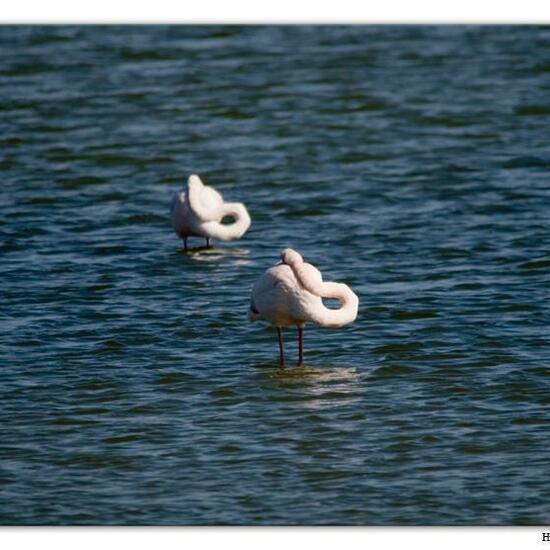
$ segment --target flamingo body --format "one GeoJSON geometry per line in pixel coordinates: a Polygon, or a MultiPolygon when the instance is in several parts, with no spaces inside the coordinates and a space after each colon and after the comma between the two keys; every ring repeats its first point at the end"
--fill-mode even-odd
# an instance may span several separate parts
{"type": "MultiPolygon", "coordinates": [[[[253,287],[249,316],[251,321],[263,320],[280,327],[297,326],[303,326],[311,317],[310,312],[314,309],[323,306],[322,299],[302,288],[291,267],[283,263],[271,267],[263,274],[253,287]]],[[[321,278],[320,272],[308,264],[312,269],[312,276],[321,278]]]]}

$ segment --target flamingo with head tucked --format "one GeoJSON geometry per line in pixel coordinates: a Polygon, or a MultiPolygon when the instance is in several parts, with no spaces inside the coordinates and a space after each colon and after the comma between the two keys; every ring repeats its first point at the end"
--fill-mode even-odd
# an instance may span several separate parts
{"type": "Polygon", "coordinates": [[[321,273],[312,265],[305,262],[300,254],[288,247],[281,253],[281,262],[267,270],[260,278],[253,287],[249,311],[249,321],[264,320],[276,326],[278,331],[280,365],[284,367],[284,349],[282,333],[282,326],[298,326],[299,355],[298,366],[303,365],[303,331],[306,322],[312,322],[323,327],[339,328],[356,320],[358,309],[358,296],[344,283],[324,282],[321,273]],[[342,306],[338,309],[329,309],[323,303],[322,298],[333,298],[338,300],[342,306]]]}
{"type": "Polygon", "coordinates": [[[186,189],[179,191],[174,195],[171,205],[171,219],[174,230],[184,243],[184,249],[187,250],[187,237],[192,236],[204,237],[206,241],[206,246],[210,248],[210,239],[231,240],[240,238],[249,228],[251,221],[246,207],[241,203],[232,203],[224,202],[222,195],[213,188],[204,184],[198,175],[191,175],[188,180],[186,189]],[[234,221],[228,224],[222,224],[223,217],[231,217],[234,221]]]}

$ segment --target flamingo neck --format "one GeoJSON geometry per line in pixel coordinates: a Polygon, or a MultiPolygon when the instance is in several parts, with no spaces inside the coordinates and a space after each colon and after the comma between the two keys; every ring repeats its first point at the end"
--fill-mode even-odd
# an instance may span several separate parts
{"type": "Polygon", "coordinates": [[[188,178],[187,191],[189,203],[193,212],[201,222],[207,222],[216,219],[218,212],[217,206],[212,206],[208,204],[204,204],[201,200],[201,194],[204,188],[204,184],[198,175],[192,175],[188,178]]]}
{"type": "Polygon", "coordinates": [[[322,291],[318,296],[322,298],[330,298],[337,299],[340,303],[340,308],[335,310],[326,307],[322,304],[322,310],[318,312],[318,324],[329,327],[338,327],[343,326],[352,322],[356,319],[358,310],[358,297],[348,286],[342,283],[328,282],[322,282],[322,291]]]}
{"type": "Polygon", "coordinates": [[[343,326],[354,321],[357,316],[358,308],[358,297],[348,286],[342,283],[326,282],[312,278],[306,267],[301,256],[295,252],[290,254],[286,254],[283,261],[291,267],[299,283],[304,289],[318,297],[323,298],[330,298],[337,299],[342,306],[338,309],[331,309],[322,304],[312,312],[312,320],[321,326],[332,327],[338,327],[343,326]]]}
{"type": "Polygon", "coordinates": [[[212,238],[224,240],[238,239],[246,232],[250,225],[251,221],[250,217],[245,207],[242,203],[224,203],[220,209],[219,216],[219,221],[212,221],[204,224],[204,228],[208,230],[212,238]],[[229,216],[234,219],[233,223],[227,224],[222,224],[221,221],[225,216],[229,216]]]}

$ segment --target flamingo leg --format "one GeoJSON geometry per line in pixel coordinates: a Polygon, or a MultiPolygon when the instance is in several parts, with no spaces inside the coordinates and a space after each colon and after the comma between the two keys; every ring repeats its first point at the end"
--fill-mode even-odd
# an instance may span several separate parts
{"type": "Polygon", "coordinates": [[[284,346],[282,330],[280,327],[277,327],[278,338],[279,346],[279,361],[280,367],[284,368],[285,366],[284,353],[284,346]]]}
{"type": "Polygon", "coordinates": [[[211,248],[210,239],[210,237],[206,237],[206,248],[211,248]]]}
{"type": "Polygon", "coordinates": [[[187,237],[184,237],[183,240],[184,251],[187,251],[188,247],[187,244],[187,237]]]}
{"type": "Polygon", "coordinates": [[[304,362],[303,342],[304,334],[304,327],[300,326],[298,328],[298,345],[299,349],[298,366],[302,366],[304,362]]]}

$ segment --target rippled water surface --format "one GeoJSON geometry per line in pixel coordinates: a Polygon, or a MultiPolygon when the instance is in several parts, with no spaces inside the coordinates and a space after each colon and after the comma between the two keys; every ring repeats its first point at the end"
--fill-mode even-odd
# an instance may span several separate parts
{"type": "MultiPolygon", "coordinates": [[[[0,524],[541,524],[550,522],[548,483],[549,405],[550,27],[26,27],[0,27],[0,343],[2,380],[0,394],[0,524]],[[348,283],[361,298],[357,322],[341,330],[306,328],[306,367],[279,371],[275,329],[246,322],[251,285],[287,245],[295,247],[329,279],[348,283]],[[232,200],[246,202],[254,222],[243,240],[184,255],[169,223],[169,199],[194,171],[232,200]]],[[[295,333],[287,330],[287,359],[296,358],[295,333]]]]}

